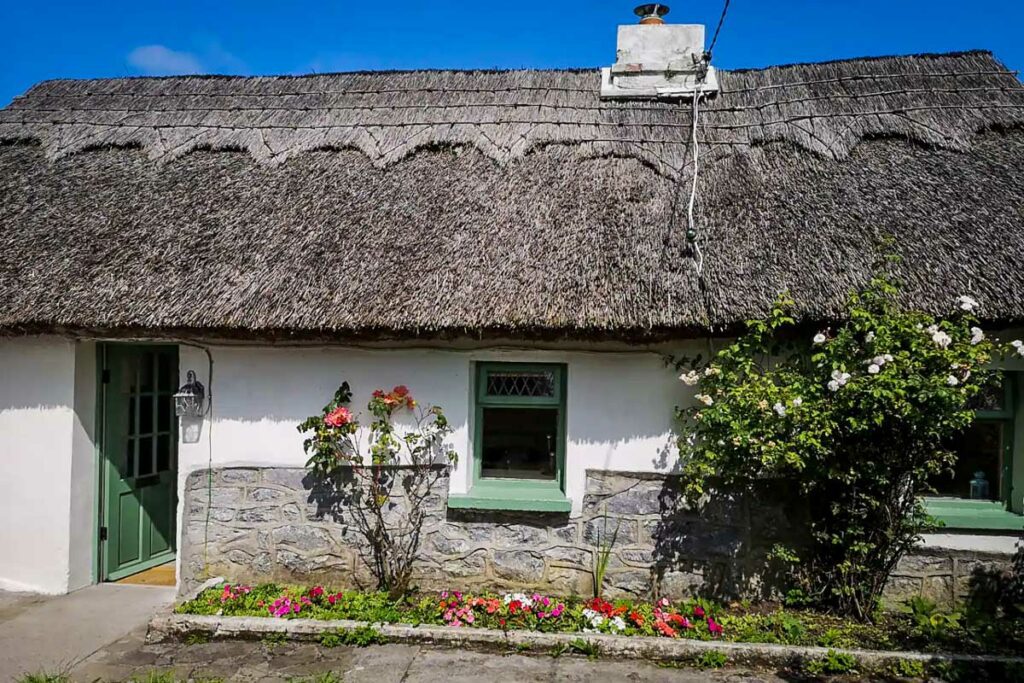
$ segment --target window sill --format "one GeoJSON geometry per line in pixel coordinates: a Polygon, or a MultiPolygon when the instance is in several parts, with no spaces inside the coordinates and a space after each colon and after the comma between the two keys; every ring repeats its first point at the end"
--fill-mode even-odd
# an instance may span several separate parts
{"type": "Polygon", "coordinates": [[[467,494],[450,494],[448,498],[448,507],[452,509],[528,511],[543,512],[571,512],[572,503],[560,489],[553,485],[527,483],[522,481],[492,480],[490,481],[478,481],[467,494]]]}
{"type": "Polygon", "coordinates": [[[940,521],[945,529],[1020,531],[1024,528],[1024,516],[1008,511],[1002,503],[996,502],[958,499],[929,498],[924,501],[927,512],[940,521]]]}

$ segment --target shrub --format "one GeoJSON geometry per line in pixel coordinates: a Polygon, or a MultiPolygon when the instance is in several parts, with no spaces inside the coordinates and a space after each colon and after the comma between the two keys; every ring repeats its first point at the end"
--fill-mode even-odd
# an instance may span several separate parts
{"type": "Polygon", "coordinates": [[[679,442],[688,499],[699,505],[715,487],[752,492],[757,484],[773,480],[794,481],[807,508],[807,542],[801,547],[783,547],[774,555],[785,560],[802,593],[792,593],[795,602],[805,599],[863,619],[871,617],[891,570],[924,532],[934,527],[919,498],[930,477],[949,469],[955,457],[943,444],[973,421],[970,401],[992,381],[994,372],[988,368],[994,346],[976,325],[973,299],[961,296],[959,311],[944,320],[897,307],[898,288],[884,277],[876,277],[866,290],[851,297],[841,326],[812,334],[796,325],[789,296],[781,296],[766,319],[749,321],[746,334],[724,349],[702,369],[684,359],[676,365],[691,367],[680,379],[698,387],[696,406],[677,410],[684,432],[679,442]]]}
{"type": "Polygon", "coordinates": [[[375,390],[367,406],[373,420],[365,431],[350,409],[351,389],[345,381],[319,415],[309,417],[298,425],[298,431],[309,435],[302,444],[309,457],[307,466],[328,489],[336,514],[350,520],[366,541],[370,552],[369,564],[380,589],[397,598],[409,590],[414,563],[419,555],[420,534],[427,514],[425,507],[443,471],[435,465],[453,465],[457,454],[443,442],[452,430],[440,407],[422,408],[402,384],[389,391],[375,390]],[[394,424],[395,414],[410,411],[416,426],[400,435],[394,424]],[[401,506],[393,499],[400,495],[403,499],[401,506]]]}
{"type": "Polygon", "coordinates": [[[728,658],[725,653],[717,651],[708,651],[703,653],[695,659],[695,664],[698,668],[705,669],[715,669],[724,667],[728,662],[728,658]]]}

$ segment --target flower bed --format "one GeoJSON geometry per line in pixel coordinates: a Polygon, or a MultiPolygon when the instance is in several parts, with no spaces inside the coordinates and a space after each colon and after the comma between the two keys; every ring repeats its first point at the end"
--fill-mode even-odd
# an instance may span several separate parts
{"type": "Polygon", "coordinates": [[[772,605],[733,604],[726,607],[700,599],[672,604],[664,598],[655,602],[566,599],[523,593],[470,595],[452,591],[390,600],[385,593],[335,592],[318,585],[310,588],[284,587],[271,584],[252,586],[226,584],[207,590],[176,608],[182,614],[267,617],[273,619],[296,619],[351,620],[377,623],[445,626],[451,628],[476,628],[671,638],[885,650],[955,651],[965,653],[1024,654],[1024,623],[1020,620],[983,618],[941,613],[920,604],[906,614],[880,614],[874,623],[862,623],[815,612],[772,605]]]}

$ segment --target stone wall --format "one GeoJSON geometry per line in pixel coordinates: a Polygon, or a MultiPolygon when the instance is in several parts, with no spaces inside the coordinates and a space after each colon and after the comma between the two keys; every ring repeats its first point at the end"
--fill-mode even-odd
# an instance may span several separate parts
{"type": "MultiPolygon", "coordinates": [[[[594,565],[602,537],[608,539],[618,530],[605,581],[608,596],[687,596],[698,590],[728,597],[764,595],[772,591],[764,557],[770,547],[785,537],[788,527],[780,510],[730,497],[714,500],[700,516],[681,507],[677,478],[663,475],[588,471],[583,515],[571,519],[568,514],[447,510],[443,498],[448,481],[442,480],[422,534],[422,561],[417,564],[416,584],[425,589],[527,589],[560,594],[592,595],[594,565]]],[[[215,470],[209,485],[207,471],[192,472],[186,485],[182,541],[181,588],[186,591],[209,576],[223,575],[233,580],[330,583],[335,586],[373,586],[362,539],[341,506],[327,502],[304,470],[284,468],[232,468],[215,470]]]]}
{"type": "Polygon", "coordinates": [[[1010,577],[1013,556],[1009,554],[979,552],[936,548],[931,550],[923,548],[905,556],[896,567],[885,589],[884,596],[890,606],[901,605],[913,596],[921,596],[945,606],[972,601],[986,602],[998,599],[1010,577]]]}
{"type": "MultiPolygon", "coordinates": [[[[771,574],[767,554],[775,543],[793,541],[796,533],[782,502],[797,500],[776,483],[757,496],[757,503],[725,495],[710,501],[699,515],[682,505],[677,477],[652,474],[588,471],[582,516],[570,518],[568,514],[446,510],[447,480],[443,477],[429,506],[414,583],[422,589],[531,590],[564,595],[592,595],[594,564],[602,541],[618,530],[605,581],[606,596],[685,598],[696,593],[723,598],[777,598],[781,581],[771,574]]],[[[322,582],[339,588],[375,586],[366,562],[367,548],[340,499],[320,489],[303,468],[231,468],[193,472],[186,483],[182,540],[181,589],[187,591],[209,576],[223,575],[234,581],[322,582]]],[[[978,592],[990,578],[1009,567],[1011,557],[953,551],[923,550],[902,559],[884,593],[890,604],[900,604],[913,595],[922,595],[942,604],[962,600],[978,592]]]]}

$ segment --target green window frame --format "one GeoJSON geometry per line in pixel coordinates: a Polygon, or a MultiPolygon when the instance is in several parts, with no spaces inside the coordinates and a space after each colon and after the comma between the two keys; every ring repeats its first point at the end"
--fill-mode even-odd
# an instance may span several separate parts
{"type": "Polygon", "coordinates": [[[479,362],[474,367],[472,393],[474,414],[470,489],[468,494],[450,494],[448,504],[450,508],[568,512],[572,504],[565,495],[567,365],[557,363],[479,362]],[[530,409],[557,409],[556,426],[554,477],[550,480],[483,477],[483,437],[485,409],[495,407],[530,409]],[[488,390],[498,375],[545,373],[552,376],[551,390],[549,394],[505,394],[488,390]]]}
{"type": "Polygon", "coordinates": [[[1024,517],[1012,505],[1014,489],[1015,461],[1023,455],[1015,445],[1022,442],[1015,433],[1024,425],[1021,415],[1024,403],[1017,399],[1022,387],[1015,373],[1003,372],[1003,397],[1001,406],[997,409],[978,409],[975,414],[975,422],[999,424],[1003,430],[1001,488],[998,501],[961,499],[944,497],[926,497],[925,506],[929,513],[941,522],[944,528],[954,530],[1015,531],[1024,530],[1024,517]]]}

